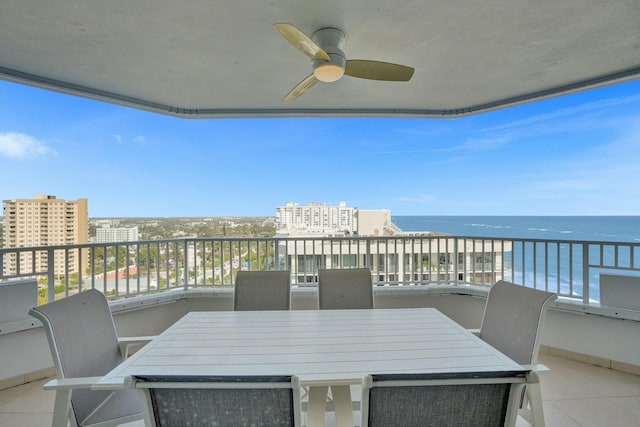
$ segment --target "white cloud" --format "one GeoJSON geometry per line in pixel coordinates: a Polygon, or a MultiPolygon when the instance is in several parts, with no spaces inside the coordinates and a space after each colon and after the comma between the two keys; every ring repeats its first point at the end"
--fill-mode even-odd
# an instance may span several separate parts
{"type": "Polygon", "coordinates": [[[582,116],[586,113],[594,112],[599,113],[605,111],[610,108],[629,104],[640,103],[640,93],[628,96],[604,99],[586,103],[579,105],[529,117],[528,118],[514,121],[497,126],[491,127],[483,130],[483,132],[500,130],[517,127],[528,126],[539,123],[547,123],[554,120],[561,119],[566,122],[568,116],[582,116]]]}
{"type": "Polygon", "coordinates": [[[477,138],[470,139],[466,141],[459,145],[451,147],[451,151],[457,151],[476,152],[481,151],[496,150],[501,148],[506,145],[510,142],[509,138],[505,136],[501,136],[497,137],[477,138]]]}
{"type": "Polygon", "coordinates": [[[111,136],[113,137],[116,142],[116,143],[120,144],[127,143],[125,144],[135,143],[141,145],[145,144],[147,140],[144,136],[140,135],[133,137],[128,137],[124,136],[121,134],[112,134],[111,136]]]}
{"type": "MultiPolygon", "coordinates": [[[[485,135],[488,140],[495,139],[502,145],[510,144],[523,139],[542,138],[549,135],[578,134],[588,135],[595,131],[609,131],[617,132],[628,127],[629,123],[638,120],[638,115],[633,107],[640,102],[640,94],[623,97],[604,99],[529,117],[478,130],[478,134],[485,135]],[[623,112],[613,113],[610,109],[623,106],[627,109],[623,112]]],[[[474,147],[464,145],[460,148],[468,149],[474,147]]],[[[488,148],[499,148],[500,144],[493,147],[489,144],[488,148]]]]}
{"type": "Polygon", "coordinates": [[[618,132],[624,135],[608,143],[604,143],[594,148],[556,159],[550,160],[545,163],[528,168],[531,172],[509,178],[509,188],[504,189],[502,195],[507,199],[511,199],[514,205],[526,208],[526,212],[530,214],[540,211],[540,214],[575,215],[615,215],[636,214],[640,208],[640,188],[637,184],[640,159],[640,123],[628,123],[628,128],[618,132]],[[547,208],[547,213],[539,210],[547,208]]]}
{"type": "Polygon", "coordinates": [[[43,142],[29,135],[18,133],[11,133],[0,134],[0,155],[11,158],[20,159],[31,158],[48,154],[53,150],[43,142]]]}

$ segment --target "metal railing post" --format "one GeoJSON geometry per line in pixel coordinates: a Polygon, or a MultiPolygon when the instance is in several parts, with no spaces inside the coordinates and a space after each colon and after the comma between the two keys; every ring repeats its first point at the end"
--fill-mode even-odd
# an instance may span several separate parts
{"type": "Polygon", "coordinates": [[[459,275],[458,253],[458,244],[459,240],[460,239],[457,238],[453,239],[453,253],[454,261],[453,259],[454,273],[454,282],[456,285],[460,284],[459,275]]]}
{"type": "Polygon", "coordinates": [[[582,274],[583,280],[582,278],[583,284],[583,303],[588,305],[590,301],[589,278],[589,249],[590,245],[587,243],[583,243],[583,251],[582,270],[583,268],[582,274]]]}
{"type": "Polygon", "coordinates": [[[188,240],[184,238],[183,259],[183,279],[184,287],[185,291],[188,290],[188,240]]]}
{"type": "Polygon", "coordinates": [[[47,278],[48,282],[47,298],[48,302],[53,302],[55,299],[55,252],[53,248],[47,249],[47,278]]]}

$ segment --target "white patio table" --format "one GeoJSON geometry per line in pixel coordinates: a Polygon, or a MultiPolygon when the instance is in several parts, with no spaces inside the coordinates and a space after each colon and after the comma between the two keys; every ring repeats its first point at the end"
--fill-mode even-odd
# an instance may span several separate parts
{"type": "Polygon", "coordinates": [[[334,386],[332,390],[338,426],[353,426],[352,402],[348,387],[339,386],[360,384],[363,377],[369,373],[495,371],[526,370],[435,309],[429,308],[397,309],[345,310],[240,311],[190,312],[107,375],[96,385],[95,389],[115,389],[129,386],[131,375],[159,374],[195,375],[298,375],[302,385],[310,387],[307,420],[307,427],[323,426],[327,386],[334,386]]]}

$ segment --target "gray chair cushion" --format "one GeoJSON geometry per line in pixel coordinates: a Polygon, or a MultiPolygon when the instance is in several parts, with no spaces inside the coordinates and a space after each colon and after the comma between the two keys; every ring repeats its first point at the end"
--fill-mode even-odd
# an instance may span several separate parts
{"type": "Polygon", "coordinates": [[[536,363],[542,324],[547,305],[556,298],[556,294],[548,292],[529,288],[502,281],[498,281],[491,289],[488,296],[479,337],[519,364],[532,364],[536,363]]]}
{"type": "Polygon", "coordinates": [[[290,271],[238,271],[236,274],[236,279],[234,291],[234,310],[238,311],[259,310],[289,310],[290,306],[290,271]]]}
{"type": "MultiPolygon", "coordinates": [[[[107,300],[103,294],[96,290],[89,290],[42,306],[31,308],[30,314],[40,320],[45,327],[58,377],[65,378],[103,376],[117,366],[123,359],[119,348],[117,335],[107,300]]],[[[104,419],[122,417],[139,413],[141,406],[136,394],[128,393],[122,398],[114,396],[108,391],[93,391],[89,389],[77,389],[72,391],[71,400],[72,411],[78,425],[92,423],[96,416],[104,419]],[[102,409],[101,414],[95,414],[88,418],[97,407],[107,399],[113,399],[118,402],[129,402],[125,405],[114,404],[102,409]]]]}
{"type": "Polygon", "coordinates": [[[318,275],[319,309],[370,309],[374,308],[372,280],[371,271],[367,268],[356,268],[352,269],[319,269],[318,275]]]}
{"type": "Polygon", "coordinates": [[[230,388],[239,383],[275,383],[291,382],[291,377],[250,376],[246,377],[136,376],[134,381],[148,383],[143,387],[148,389],[156,425],[165,427],[198,426],[214,426],[225,427],[248,426],[294,426],[294,401],[292,388],[230,388]],[[213,387],[195,388],[206,383],[213,387]],[[174,383],[181,383],[180,387],[176,387],[174,383]],[[225,388],[225,384],[232,385],[225,388]]]}
{"type": "Polygon", "coordinates": [[[456,427],[473,426],[504,426],[510,402],[511,382],[499,383],[496,378],[524,378],[524,373],[517,372],[487,373],[435,374],[377,375],[372,375],[372,388],[368,389],[367,403],[364,415],[370,427],[401,427],[446,426],[456,427]],[[487,383],[483,384],[439,384],[429,385],[413,383],[421,381],[435,381],[468,380],[483,377],[487,383]],[[384,381],[399,381],[403,385],[385,386],[384,381]]]}
{"type": "Polygon", "coordinates": [[[450,426],[503,426],[506,406],[509,393],[509,384],[487,384],[483,385],[456,385],[446,386],[378,388],[372,390],[370,398],[371,404],[369,426],[373,427],[450,426]]]}

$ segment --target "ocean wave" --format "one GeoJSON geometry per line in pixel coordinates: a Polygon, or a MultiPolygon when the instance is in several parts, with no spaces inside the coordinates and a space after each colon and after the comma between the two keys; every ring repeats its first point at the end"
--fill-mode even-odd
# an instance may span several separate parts
{"type": "Polygon", "coordinates": [[[474,227],[486,228],[497,229],[509,229],[513,228],[513,226],[507,225],[497,225],[478,223],[466,223],[464,224],[465,226],[474,227]]]}
{"type": "Polygon", "coordinates": [[[637,244],[640,240],[640,216],[626,217],[581,217],[507,216],[498,217],[482,216],[475,217],[471,216],[460,217],[450,216],[438,217],[414,216],[412,217],[399,217],[398,225],[405,231],[422,231],[426,229],[433,232],[441,232],[456,236],[472,236],[506,238],[559,239],[573,239],[581,241],[597,241],[630,242],[637,244]]]}

